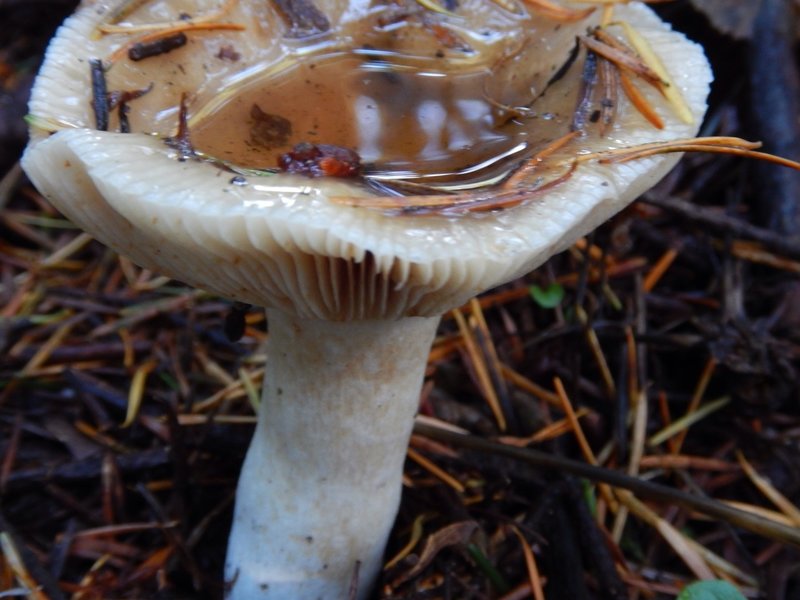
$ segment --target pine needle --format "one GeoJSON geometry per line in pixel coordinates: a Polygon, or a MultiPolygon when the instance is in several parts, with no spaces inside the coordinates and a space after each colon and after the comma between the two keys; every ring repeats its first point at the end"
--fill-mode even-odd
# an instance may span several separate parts
{"type": "Polygon", "coordinates": [[[125,420],[120,427],[126,428],[132,425],[139,413],[144,395],[146,381],[149,374],[154,370],[157,365],[157,360],[151,359],[139,366],[134,373],[129,390],[127,407],[125,420]]]}
{"type": "Polygon", "coordinates": [[[413,461],[459,493],[465,492],[465,488],[463,484],[434,463],[412,448],[407,448],[407,457],[413,461]]]}
{"type": "Polygon", "coordinates": [[[741,451],[737,450],[736,453],[737,459],[750,480],[766,498],[770,500],[796,527],[800,527],[800,509],[796,506],[778,490],[777,490],[767,478],[759,474],[747,460],[741,451]]]}
{"type": "Polygon", "coordinates": [[[520,543],[525,561],[530,587],[535,600],[545,600],[541,579],[538,570],[533,552],[530,545],[516,526],[510,527],[518,539],[520,543]]]}
{"type": "Polygon", "coordinates": [[[569,9],[549,1],[550,0],[522,0],[527,7],[545,17],[554,20],[567,23],[579,21],[590,15],[596,9],[592,8],[579,10],[575,9],[569,9]]]}

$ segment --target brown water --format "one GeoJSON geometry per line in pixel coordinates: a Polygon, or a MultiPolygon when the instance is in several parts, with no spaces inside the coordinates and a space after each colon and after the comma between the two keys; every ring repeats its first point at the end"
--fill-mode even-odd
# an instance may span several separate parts
{"type": "Polygon", "coordinates": [[[353,53],[308,58],[273,74],[266,74],[237,90],[235,94],[192,126],[192,138],[195,146],[210,155],[243,167],[265,169],[277,167],[277,157],[301,142],[338,145],[356,150],[370,173],[409,178],[439,174],[461,180],[486,179],[497,174],[503,161],[497,159],[525,146],[528,126],[514,123],[498,126],[497,108],[485,98],[486,82],[491,73],[485,69],[456,74],[436,70],[436,59],[425,60],[423,65],[391,56],[366,56],[353,53]],[[474,175],[475,165],[482,165],[474,175]]]}

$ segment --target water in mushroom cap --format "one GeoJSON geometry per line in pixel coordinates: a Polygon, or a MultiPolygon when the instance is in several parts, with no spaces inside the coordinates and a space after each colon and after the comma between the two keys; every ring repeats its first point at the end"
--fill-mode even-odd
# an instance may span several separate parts
{"type": "MultiPolygon", "coordinates": [[[[377,192],[360,179],[311,178],[289,174],[243,178],[214,164],[180,158],[162,139],[175,134],[181,99],[187,92],[191,131],[241,92],[249,92],[298,69],[308,69],[317,59],[337,70],[343,61],[358,61],[358,73],[386,51],[384,37],[400,37],[404,50],[392,56],[391,67],[370,75],[392,75],[406,64],[422,65],[408,76],[412,81],[426,80],[422,73],[443,73],[451,81],[490,73],[479,98],[510,109],[527,108],[538,117],[512,110],[510,126],[522,136],[503,138],[493,157],[510,151],[510,162],[519,166],[518,145],[530,152],[568,130],[582,75],[580,60],[554,85],[546,85],[570,56],[576,33],[594,22],[559,23],[514,4],[511,11],[488,0],[467,0],[454,8],[456,16],[421,13],[456,33],[473,51],[447,47],[416,18],[385,19],[395,6],[329,1],[316,3],[330,23],[330,30],[299,38],[271,3],[243,1],[218,4],[216,2],[143,2],[115,28],[140,28],[128,33],[109,30],[110,2],[89,4],[68,21],[52,45],[29,106],[36,122],[24,164],[40,188],[75,222],[139,263],[234,299],[322,316],[436,314],[487,288],[529,270],[624,206],[666,172],[675,159],[660,156],[620,166],[585,164],[568,180],[537,196],[543,173],[538,169],[513,190],[515,203],[489,215],[414,217],[341,205],[374,198],[377,192]],[[130,103],[130,134],[95,132],[88,59],[102,59],[109,91],[153,89],[130,103]],[[360,264],[369,259],[383,289],[358,298],[355,305],[343,304],[336,291],[308,290],[330,279],[340,260],[360,264]],[[147,34],[142,27],[170,21],[187,33],[187,43],[167,53],[133,62],[125,56],[131,44],[147,34]],[[239,267],[222,272],[212,266],[231,263],[239,267]],[[365,49],[365,22],[373,49],[365,49]]],[[[659,21],[648,9],[636,3],[616,8],[619,19],[633,23],[658,50],[698,119],[704,109],[710,75],[702,53],[659,21]]],[[[656,90],[644,90],[668,126],[657,131],[622,99],[613,125],[605,134],[581,135],[569,149],[569,154],[692,135],[697,128],[675,117],[656,90]]],[[[245,120],[266,113],[265,132],[282,137],[281,115],[264,101],[243,104],[245,120]]],[[[402,158],[391,167],[397,172],[407,170],[402,158]]],[[[491,201],[497,196],[494,185],[482,197],[491,201]]],[[[113,132],[119,125],[116,111],[108,124],[113,132]]],[[[393,173],[376,158],[377,171],[393,173]]],[[[478,142],[472,152],[485,151],[478,142]]]]}

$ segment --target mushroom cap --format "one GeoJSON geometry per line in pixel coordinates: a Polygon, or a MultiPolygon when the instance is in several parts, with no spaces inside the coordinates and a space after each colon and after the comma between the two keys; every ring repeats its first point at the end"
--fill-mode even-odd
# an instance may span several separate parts
{"type": "MultiPolygon", "coordinates": [[[[100,1],[81,9],[66,22],[51,45],[31,98],[30,113],[36,118],[70,125],[49,136],[34,127],[22,166],[39,190],[74,222],[107,245],[141,265],[231,299],[279,309],[304,317],[337,320],[435,316],[481,292],[528,272],[613,215],[654,184],[677,162],[679,155],[662,155],[621,164],[582,163],[568,180],[539,194],[531,184],[531,200],[511,208],[479,214],[451,215],[409,215],[344,205],[330,199],[367,197],[377,193],[360,184],[332,178],[313,179],[284,173],[249,179],[247,185],[238,185],[231,174],[207,162],[176,159],[176,152],[153,134],[96,131],[91,106],[89,56],[107,54],[122,42],[89,41],[107,5],[100,1]]],[[[701,48],[672,30],[646,7],[635,3],[616,7],[617,16],[633,25],[657,52],[694,115],[695,124],[684,123],[655,91],[645,91],[666,124],[658,131],[624,102],[609,134],[581,140],[581,150],[592,151],[693,136],[705,110],[711,74],[701,48]]],[[[197,43],[210,52],[230,38],[244,57],[237,65],[203,65],[198,46],[166,62],[187,61],[172,90],[197,84],[197,95],[214,95],[257,65],[285,59],[287,43],[265,45],[262,32],[236,34],[216,33],[197,43]]],[[[148,130],[167,134],[174,125],[177,108],[158,110],[157,99],[132,106],[147,117],[148,130]]],[[[326,12],[340,33],[347,28],[348,8],[359,4],[334,1],[326,12]]],[[[487,0],[469,0],[474,18],[497,21],[497,8],[487,0]]],[[[239,2],[231,18],[254,19],[263,3],[239,2]]],[[[276,17],[260,15],[263,29],[276,17]]],[[[578,75],[556,85],[575,85],[578,75]]],[[[136,63],[123,66],[135,74],[136,63]]]]}

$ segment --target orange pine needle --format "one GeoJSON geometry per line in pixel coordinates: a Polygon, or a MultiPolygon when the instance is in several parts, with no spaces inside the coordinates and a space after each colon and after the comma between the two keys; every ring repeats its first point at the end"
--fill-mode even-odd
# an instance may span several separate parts
{"type": "Polygon", "coordinates": [[[666,84],[658,75],[637,56],[631,51],[620,44],[620,46],[613,45],[601,40],[587,36],[580,36],[580,41],[591,51],[615,64],[618,68],[625,70],[649,83],[658,89],[662,89],[666,84]]]}
{"type": "Polygon", "coordinates": [[[412,448],[407,448],[407,456],[423,468],[458,492],[463,493],[466,489],[459,481],[412,448]]]}
{"type": "Polygon", "coordinates": [[[628,99],[634,107],[651,125],[660,130],[664,128],[664,123],[653,107],[641,92],[634,84],[628,75],[621,71],[619,73],[621,86],[623,91],[628,99]]]}
{"type": "MultiPolygon", "coordinates": [[[[581,427],[576,413],[571,403],[561,380],[559,377],[554,377],[554,387],[561,403],[562,408],[572,429],[585,460],[589,463],[596,466],[598,462],[594,453],[589,444],[581,427]]],[[[605,484],[599,484],[598,489],[603,498],[614,513],[618,508],[618,503],[614,497],[609,486],[605,484]]]]}
{"type": "Polygon", "coordinates": [[[473,368],[481,389],[483,395],[496,421],[500,432],[505,431],[507,424],[495,389],[492,383],[488,368],[475,340],[472,331],[460,310],[457,309],[452,312],[453,316],[456,321],[468,354],[471,359],[473,368]]]}
{"type": "Polygon", "coordinates": [[[579,131],[573,131],[555,140],[538,152],[503,183],[502,189],[513,189],[524,181],[534,171],[542,164],[544,160],[563,147],[580,135],[579,131]]]}
{"type": "Polygon", "coordinates": [[[662,255],[652,269],[648,273],[643,282],[642,286],[644,291],[648,293],[652,291],[672,264],[678,255],[678,250],[674,248],[670,248],[662,255]]]}
{"type": "Polygon", "coordinates": [[[545,600],[541,579],[538,570],[533,552],[530,545],[516,526],[512,526],[512,530],[520,542],[525,560],[527,572],[531,590],[535,600],[545,600]]]}

